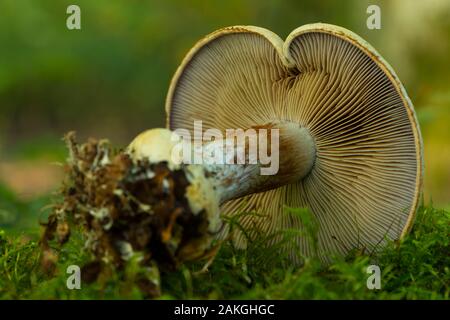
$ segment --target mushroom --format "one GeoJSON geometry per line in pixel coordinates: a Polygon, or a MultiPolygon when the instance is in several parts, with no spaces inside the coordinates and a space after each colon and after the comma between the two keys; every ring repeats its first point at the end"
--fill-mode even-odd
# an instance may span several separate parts
{"type": "MultiPolygon", "coordinates": [[[[216,31],[199,41],[187,54],[172,80],[166,101],[167,125],[171,131],[183,129],[193,134],[195,121],[201,120],[204,129],[255,128],[275,129],[279,134],[279,171],[274,175],[262,175],[260,169],[264,167],[260,162],[253,164],[182,164],[189,173],[192,189],[188,196],[192,207],[209,209],[213,221],[220,221],[219,208],[223,214],[232,216],[244,212],[257,212],[259,215],[243,215],[238,218],[246,233],[234,230],[232,236],[237,246],[245,248],[247,241],[260,232],[271,234],[284,229],[304,231],[305,226],[301,216],[286,214],[286,207],[307,208],[317,221],[318,227],[316,246],[300,234],[287,245],[293,261],[301,261],[303,257],[316,256],[326,264],[334,254],[343,255],[357,247],[375,250],[390,240],[401,239],[411,228],[421,193],[423,167],[421,134],[412,103],[394,71],[373,47],[351,31],[333,25],[318,23],[298,27],[284,41],[269,30],[252,26],[233,26],[216,31]]],[[[134,158],[146,158],[164,146],[166,152],[158,161],[177,162],[170,153],[179,137],[159,128],[156,135],[154,130],[143,133],[134,140],[129,149],[134,158]],[[158,138],[164,131],[165,139],[158,138]]],[[[219,232],[218,238],[223,238],[230,232],[227,227],[219,228],[220,223],[212,223],[212,233],[219,232]]],[[[223,142],[219,140],[207,143],[206,150],[217,150],[223,142]]]]}

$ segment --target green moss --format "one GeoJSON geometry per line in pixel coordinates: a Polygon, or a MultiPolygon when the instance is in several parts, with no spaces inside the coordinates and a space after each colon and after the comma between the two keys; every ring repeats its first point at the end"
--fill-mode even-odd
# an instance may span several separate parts
{"type": "MultiPolygon", "coordinates": [[[[276,246],[267,249],[262,246],[263,240],[253,242],[246,251],[237,250],[229,243],[224,244],[207,273],[196,274],[202,267],[202,263],[189,264],[174,272],[162,274],[162,299],[185,298],[272,299],[448,299],[450,292],[450,248],[449,244],[450,224],[450,212],[429,207],[419,209],[413,231],[398,245],[390,244],[383,251],[372,257],[362,253],[336,260],[331,266],[324,268],[314,259],[306,261],[303,267],[298,269],[293,268],[287,259],[276,246]],[[381,269],[381,290],[367,290],[366,282],[369,275],[366,271],[369,264],[378,264],[381,269]]],[[[0,299],[28,299],[32,298],[47,299],[141,299],[143,296],[133,280],[141,272],[146,272],[135,263],[130,263],[125,271],[113,273],[111,278],[90,284],[82,283],[81,290],[70,290],[65,286],[68,275],[65,271],[68,266],[74,264],[82,265],[89,257],[82,247],[84,241],[78,236],[73,236],[68,244],[63,247],[57,266],[56,274],[52,276],[45,275],[39,265],[40,252],[37,242],[20,236],[8,236],[4,230],[0,232],[0,299]]]]}

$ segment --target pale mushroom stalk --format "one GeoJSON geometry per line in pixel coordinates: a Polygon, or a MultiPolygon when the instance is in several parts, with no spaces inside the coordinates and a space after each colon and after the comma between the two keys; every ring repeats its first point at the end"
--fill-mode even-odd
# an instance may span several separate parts
{"type": "Polygon", "coordinates": [[[146,131],[137,136],[129,146],[127,151],[134,161],[148,160],[152,163],[166,162],[172,170],[182,170],[190,183],[185,192],[185,196],[189,204],[189,210],[205,221],[208,225],[209,235],[182,247],[177,254],[180,261],[209,258],[201,272],[205,271],[212,262],[220,246],[221,240],[217,245],[213,245],[213,240],[217,239],[217,235],[224,231],[224,221],[220,214],[220,206],[228,201],[252,194],[260,193],[292,183],[300,181],[311,172],[316,156],[314,141],[308,130],[293,122],[281,121],[275,121],[267,124],[255,126],[270,134],[254,136],[257,145],[257,149],[252,149],[250,143],[251,138],[240,140],[244,143],[236,143],[234,135],[226,138],[200,144],[200,148],[192,148],[192,141],[187,141],[181,138],[178,134],[167,129],[154,129],[146,131]],[[276,162],[276,171],[264,171],[268,166],[257,157],[269,150],[271,154],[271,160],[276,162]],[[187,163],[183,163],[181,150],[190,150],[187,163]],[[220,162],[215,158],[206,158],[210,155],[222,155],[220,162]],[[201,159],[203,163],[193,163],[195,159],[201,159]],[[254,154],[262,148],[264,152],[254,154]]]}
{"type": "Polygon", "coordinates": [[[205,207],[203,200],[197,201],[192,199],[213,198],[217,204],[221,205],[230,200],[239,198],[247,195],[265,191],[299,181],[305,177],[312,169],[315,158],[315,150],[314,141],[308,130],[293,122],[281,121],[255,126],[257,128],[264,128],[268,134],[263,136],[258,134],[254,137],[258,147],[251,151],[249,138],[243,137],[244,144],[236,143],[235,136],[200,144],[201,148],[194,148],[191,141],[185,141],[174,132],[164,129],[155,129],[146,131],[135,138],[128,149],[134,160],[148,159],[153,162],[167,161],[174,169],[181,164],[185,164],[185,170],[190,173],[192,185],[199,185],[196,189],[188,195],[193,210],[197,211],[205,207]],[[276,153],[276,157],[272,157],[272,161],[276,161],[276,171],[266,173],[267,164],[263,164],[259,156],[265,152],[276,153]],[[183,163],[181,155],[176,151],[191,150],[188,163],[183,163]],[[195,163],[195,159],[200,159],[202,163],[195,163]],[[219,162],[216,157],[219,153],[221,157],[219,162]],[[200,185],[207,185],[209,188],[201,188],[200,185]],[[206,157],[212,155],[211,159],[206,157]],[[250,161],[253,156],[254,161],[250,161]]]}

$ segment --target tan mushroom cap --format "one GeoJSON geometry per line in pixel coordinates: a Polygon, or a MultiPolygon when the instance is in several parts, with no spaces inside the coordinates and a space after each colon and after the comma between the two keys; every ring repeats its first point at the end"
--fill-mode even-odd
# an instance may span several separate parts
{"type": "MultiPolygon", "coordinates": [[[[366,42],[355,34],[341,27],[319,23],[302,26],[293,31],[284,42],[275,34],[265,29],[251,26],[238,26],[221,29],[200,40],[187,55],[172,80],[166,103],[168,126],[171,130],[182,128],[193,130],[193,120],[203,120],[203,129],[247,128],[277,120],[293,121],[308,129],[316,144],[316,158],[312,170],[302,181],[230,201],[222,206],[223,213],[232,215],[237,213],[254,211],[265,216],[244,215],[239,222],[250,231],[257,230],[269,233],[288,228],[303,229],[301,219],[285,213],[285,207],[307,207],[319,223],[318,240],[318,256],[325,261],[333,254],[345,254],[354,247],[364,247],[370,250],[384,243],[386,238],[399,240],[410,228],[419,202],[422,180],[422,141],[413,106],[397,76],[387,62],[366,42]]],[[[314,255],[311,243],[303,236],[296,238],[294,257],[314,255]]],[[[242,234],[236,234],[234,239],[243,246],[246,240],[242,234]]]]}

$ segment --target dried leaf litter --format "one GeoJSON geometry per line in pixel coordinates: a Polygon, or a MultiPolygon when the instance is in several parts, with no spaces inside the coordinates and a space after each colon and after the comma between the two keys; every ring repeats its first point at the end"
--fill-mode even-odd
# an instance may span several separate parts
{"type": "Polygon", "coordinates": [[[59,248],[70,239],[71,229],[80,228],[85,240],[85,248],[91,253],[92,259],[82,269],[82,280],[89,282],[95,281],[100,275],[124,268],[130,259],[137,258],[140,265],[147,268],[146,275],[138,279],[138,286],[151,297],[159,296],[159,270],[173,270],[190,257],[185,253],[195,249],[195,243],[208,235],[208,224],[204,212],[194,215],[191,211],[184,193],[189,183],[184,170],[169,170],[166,162],[152,163],[145,161],[134,161],[125,153],[111,147],[108,141],[91,139],[84,144],[77,144],[74,133],[68,133],[65,138],[70,154],[65,167],[65,178],[61,191],[61,199],[54,206],[46,223],[41,241],[43,251],[42,260],[44,269],[50,271],[55,268],[59,248]]]}

